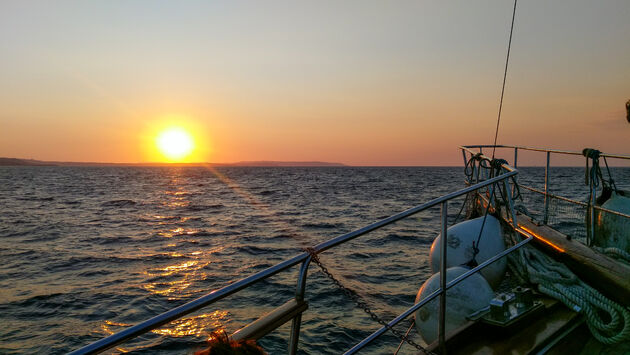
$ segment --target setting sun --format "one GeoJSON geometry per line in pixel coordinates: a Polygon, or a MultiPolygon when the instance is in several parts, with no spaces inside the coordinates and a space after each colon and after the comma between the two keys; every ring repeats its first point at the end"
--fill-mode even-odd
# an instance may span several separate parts
{"type": "Polygon", "coordinates": [[[172,127],[160,132],[156,139],[156,145],[161,154],[170,161],[181,161],[190,155],[194,149],[194,141],[191,135],[184,129],[177,127],[172,127]]]}

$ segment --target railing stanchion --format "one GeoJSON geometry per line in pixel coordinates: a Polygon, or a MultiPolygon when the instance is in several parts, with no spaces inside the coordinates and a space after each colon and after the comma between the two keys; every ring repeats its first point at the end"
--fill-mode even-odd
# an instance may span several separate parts
{"type": "Polygon", "coordinates": [[[480,182],[480,177],[481,165],[480,161],[473,161],[473,165],[474,169],[473,171],[475,175],[475,184],[480,182]]]}
{"type": "Polygon", "coordinates": [[[304,300],[305,289],[306,285],[306,279],[309,266],[312,258],[310,254],[302,264],[300,268],[297,285],[296,286],[296,294],[295,296],[297,301],[301,301],[304,300]]]}
{"type": "Polygon", "coordinates": [[[587,238],[587,245],[590,246],[592,245],[594,238],[595,220],[595,216],[594,214],[595,210],[597,187],[591,182],[591,199],[589,209],[590,207],[590,219],[589,223],[590,223],[589,230],[590,228],[587,238]]]}
{"type": "Polygon", "coordinates": [[[297,354],[298,346],[299,335],[301,324],[301,319],[302,313],[299,313],[293,318],[292,323],[291,332],[289,342],[289,354],[293,355],[297,354]]]}
{"type": "MultiPolygon", "coordinates": [[[[515,147],[514,150],[514,159],[513,164],[514,169],[518,169],[517,165],[518,157],[518,147],[515,147]]],[[[516,186],[517,180],[517,176],[514,176],[513,180],[512,191],[512,195],[515,195],[517,187],[516,186]]]]}
{"type": "Polygon", "coordinates": [[[548,191],[549,189],[549,180],[550,152],[547,152],[546,155],[545,181],[544,189],[545,193],[544,200],[544,204],[543,223],[546,224],[548,223],[549,205],[548,191]]]}
{"type": "MultiPolygon", "coordinates": [[[[306,283],[306,279],[309,266],[313,256],[309,256],[301,265],[298,277],[298,281],[296,287],[296,293],[295,297],[297,301],[303,301],[304,299],[306,283]]],[[[301,324],[301,313],[299,313],[293,318],[292,323],[291,330],[288,348],[289,354],[294,355],[296,354],[298,349],[299,335],[301,324]]]]}
{"type": "Polygon", "coordinates": [[[446,354],[445,337],[445,323],[446,301],[446,291],[447,277],[446,278],[447,255],[447,201],[443,201],[441,207],[441,229],[440,258],[440,302],[439,325],[438,333],[439,335],[439,345],[441,350],[441,354],[446,354]]]}
{"type": "Polygon", "coordinates": [[[466,151],[462,149],[462,153],[464,162],[464,167],[466,167],[467,163],[466,155],[466,151]]]}
{"type": "Polygon", "coordinates": [[[514,206],[514,202],[512,198],[512,193],[510,190],[509,183],[508,179],[504,180],[503,179],[504,188],[506,192],[507,200],[507,206],[509,210],[507,211],[509,214],[512,220],[513,228],[517,229],[518,225],[514,206]]]}

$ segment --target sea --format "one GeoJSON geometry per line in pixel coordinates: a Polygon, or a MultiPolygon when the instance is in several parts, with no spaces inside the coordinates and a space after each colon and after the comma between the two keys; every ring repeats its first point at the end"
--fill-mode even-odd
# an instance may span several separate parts
{"type": "MultiPolygon", "coordinates": [[[[0,354],[64,354],[270,267],[310,247],[465,186],[462,167],[48,167],[0,167],[0,354]]],[[[412,305],[420,286],[432,274],[429,262],[430,247],[440,228],[440,207],[435,207],[320,254],[321,263],[346,287],[354,291],[381,319],[390,320],[412,305]]],[[[294,267],[138,338],[111,349],[108,353],[159,354],[191,354],[203,348],[212,330],[232,333],[295,296],[298,267],[294,267]]],[[[300,354],[341,354],[380,327],[314,264],[309,269],[305,294],[310,308],[303,315],[299,342],[300,354]]],[[[583,168],[560,168],[553,171],[552,180],[570,190],[574,198],[587,198],[583,168]]],[[[286,354],[291,322],[258,341],[269,354],[286,354]]],[[[401,341],[387,332],[364,350],[368,354],[393,353],[401,341]]],[[[463,197],[448,203],[448,223],[461,219],[463,197]]],[[[544,184],[544,168],[527,168],[532,175],[531,183],[540,189],[544,184]]],[[[617,172],[630,182],[630,169],[617,168],[617,172]]],[[[400,354],[414,353],[412,346],[403,345],[400,354]]],[[[404,321],[398,329],[406,331],[411,321],[404,321]]],[[[412,339],[419,339],[412,328],[412,339]]]]}

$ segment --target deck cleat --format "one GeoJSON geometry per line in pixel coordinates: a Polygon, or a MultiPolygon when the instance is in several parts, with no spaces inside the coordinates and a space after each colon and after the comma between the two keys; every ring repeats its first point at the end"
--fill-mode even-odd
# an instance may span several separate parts
{"type": "Polygon", "coordinates": [[[468,317],[471,320],[480,320],[488,324],[503,327],[507,327],[519,321],[543,306],[542,302],[534,300],[533,292],[530,288],[522,287],[516,287],[511,292],[499,294],[489,302],[489,306],[477,313],[468,317]]]}

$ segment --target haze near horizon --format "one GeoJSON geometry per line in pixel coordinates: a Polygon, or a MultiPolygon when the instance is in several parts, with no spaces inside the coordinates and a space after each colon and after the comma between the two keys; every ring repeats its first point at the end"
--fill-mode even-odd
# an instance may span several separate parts
{"type": "MultiPolygon", "coordinates": [[[[322,161],[356,165],[461,165],[461,144],[491,144],[493,139],[513,2],[500,1],[456,2],[423,1],[379,2],[209,2],[123,1],[81,2],[5,1],[0,4],[0,156],[55,161],[87,161],[129,163],[154,162],[322,161]]],[[[498,143],[577,150],[588,146],[615,153],[627,153],[630,130],[623,105],[630,97],[629,1],[521,1],[518,6],[498,143]]]]}

